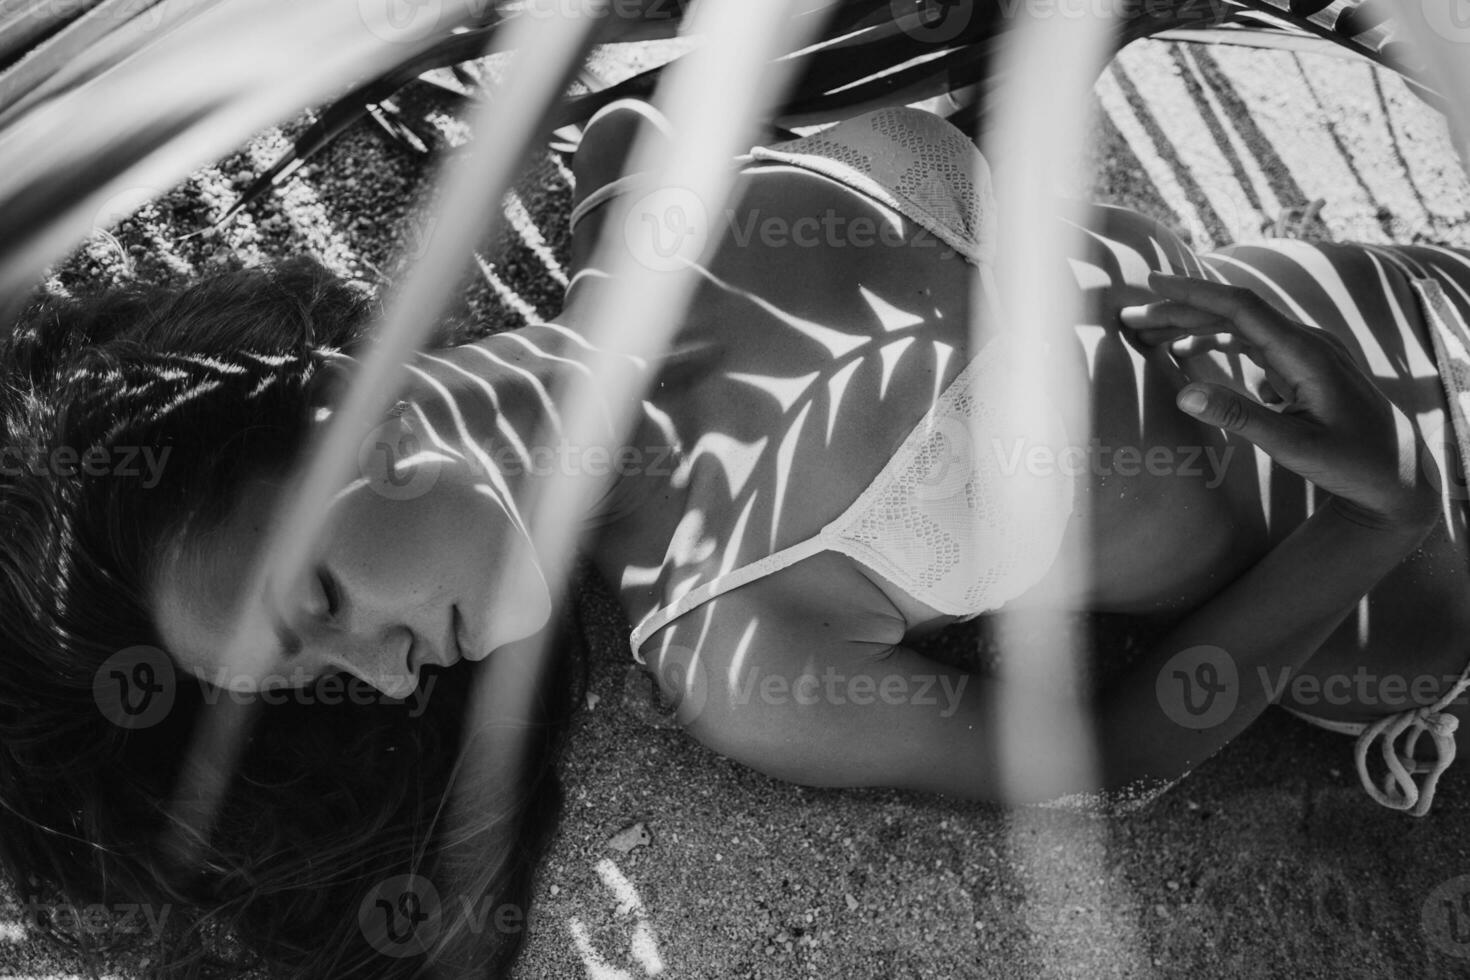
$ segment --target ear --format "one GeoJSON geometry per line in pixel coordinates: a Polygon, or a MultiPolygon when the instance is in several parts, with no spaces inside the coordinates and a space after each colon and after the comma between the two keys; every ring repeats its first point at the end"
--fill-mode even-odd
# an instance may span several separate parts
{"type": "Polygon", "coordinates": [[[356,359],[339,351],[328,349],[313,351],[312,357],[317,366],[306,388],[309,404],[313,408],[334,408],[341,403],[356,374],[359,364],[356,359]]]}

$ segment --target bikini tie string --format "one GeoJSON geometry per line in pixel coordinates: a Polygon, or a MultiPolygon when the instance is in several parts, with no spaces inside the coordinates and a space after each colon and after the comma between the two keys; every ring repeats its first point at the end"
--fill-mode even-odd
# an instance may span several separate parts
{"type": "Polygon", "coordinates": [[[1439,778],[1454,761],[1456,754],[1455,734],[1460,719],[1444,710],[1470,686],[1470,667],[1466,668],[1456,684],[1434,704],[1411,709],[1381,718],[1367,727],[1358,738],[1355,748],[1355,759],[1361,782],[1368,794],[1381,805],[1417,816],[1425,816],[1431,807],[1439,778]],[[1367,759],[1370,748],[1380,736],[1384,737],[1380,750],[1388,771],[1383,777],[1381,787],[1375,784],[1368,770],[1367,759]],[[1435,749],[1434,760],[1418,760],[1413,755],[1420,736],[1426,732],[1431,735],[1435,749]],[[1406,735],[1402,752],[1396,751],[1397,740],[1406,735]],[[1427,774],[1421,786],[1415,782],[1414,775],[1427,774]]]}
{"type": "MultiPolygon", "coordinates": [[[[1354,752],[1361,781],[1368,794],[1382,805],[1423,817],[1429,810],[1438,779],[1455,759],[1458,719],[1443,710],[1470,687],[1470,665],[1466,667],[1457,683],[1436,703],[1379,719],[1360,733],[1354,752]],[[1379,789],[1366,770],[1369,747],[1381,735],[1385,737],[1380,750],[1388,769],[1379,789]],[[1430,732],[1437,750],[1434,761],[1414,760],[1413,751],[1421,734],[1430,732]],[[1397,738],[1408,732],[1403,754],[1394,752],[1397,738]],[[1427,773],[1421,788],[1412,777],[1427,773]]],[[[1406,270],[1427,324],[1461,461],[1470,464],[1470,362],[1470,329],[1436,278],[1406,270]]]]}

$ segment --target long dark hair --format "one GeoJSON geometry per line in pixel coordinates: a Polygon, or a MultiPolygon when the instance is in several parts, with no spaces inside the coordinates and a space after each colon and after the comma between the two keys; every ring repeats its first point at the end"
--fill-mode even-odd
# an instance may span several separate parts
{"type": "MultiPolygon", "coordinates": [[[[283,474],[298,461],[306,442],[314,350],[359,350],[375,302],[310,259],[220,273],[182,288],[139,285],[35,301],[0,347],[0,446],[7,450],[0,477],[0,860],[32,910],[32,927],[87,957],[137,940],[124,922],[109,931],[65,911],[83,906],[141,907],[162,924],[152,956],[161,976],[212,976],[255,966],[294,977],[407,976],[424,965],[424,956],[384,956],[359,927],[358,907],[387,878],[434,873],[435,820],[460,743],[469,679],[435,685],[429,711],[375,696],[355,677],[334,704],[296,699],[261,707],[199,865],[182,874],[159,846],[186,747],[211,702],[205,684],[178,670],[172,707],[154,724],[128,727],[110,720],[94,692],[99,669],[121,651],[163,647],[149,612],[146,584],[164,543],[227,517],[238,489],[257,476],[283,474]],[[122,464],[140,446],[170,453],[160,473],[122,464]]],[[[534,872],[562,806],[555,763],[584,682],[573,611],[557,610],[556,664],[544,689],[518,814],[516,852],[479,900],[527,911],[534,872]]],[[[479,975],[503,975],[522,946],[522,926],[479,937],[479,975]]]]}

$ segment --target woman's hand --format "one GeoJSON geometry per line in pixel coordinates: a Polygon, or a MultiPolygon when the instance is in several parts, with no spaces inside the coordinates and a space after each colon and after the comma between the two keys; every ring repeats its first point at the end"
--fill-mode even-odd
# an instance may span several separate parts
{"type": "Polygon", "coordinates": [[[1440,516],[1437,466],[1405,415],[1391,403],[1354,362],[1346,347],[1331,333],[1289,320],[1250,290],[1194,278],[1154,273],[1148,282],[1163,301],[1122,309],[1120,319],[1147,346],[1167,345],[1175,354],[1197,354],[1209,349],[1242,353],[1264,371],[1264,383],[1256,386],[1260,402],[1220,384],[1194,382],[1179,391],[1177,406],[1193,417],[1246,437],[1284,466],[1331,494],[1335,506],[1349,519],[1372,528],[1429,528],[1440,516]]]}

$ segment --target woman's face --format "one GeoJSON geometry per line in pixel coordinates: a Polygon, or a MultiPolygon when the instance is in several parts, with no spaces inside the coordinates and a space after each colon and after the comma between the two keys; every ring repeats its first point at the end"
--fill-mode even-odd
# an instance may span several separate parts
{"type": "Polygon", "coordinates": [[[514,524],[491,481],[464,454],[418,442],[409,419],[394,419],[376,429],[360,462],[360,477],[335,499],[315,560],[297,583],[267,582],[263,595],[243,597],[281,492],[280,485],[260,480],[248,486],[225,524],[171,549],[153,581],[153,611],[163,642],[181,667],[216,686],[241,691],[301,686],[324,674],[340,671],[354,674],[387,695],[404,699],[418,687],[421,667],[482,659],[499,646],[539,632],[550,619],[550,595],[526,537],[514,524]],[[272,651],[280,658],[267,672],[234,670],[224,662],[232,616],[243,614],[252,650],[272,651]],[[388,446],[410,447],[390,466],[388,446]],[[495,590],[506,590],[492,611],[495,590]]]}

